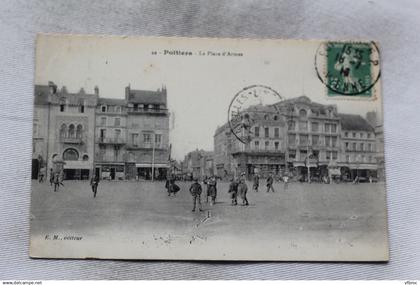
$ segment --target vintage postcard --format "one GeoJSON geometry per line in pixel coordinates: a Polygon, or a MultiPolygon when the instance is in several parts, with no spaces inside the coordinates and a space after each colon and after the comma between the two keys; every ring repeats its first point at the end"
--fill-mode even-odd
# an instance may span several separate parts
{"type": "Polygon", "coordinates": [[[36,65],[34,96],[30,257],[38,258],[85,258],[120,259],[290,261],[388,261],[388,248],[384,159],[384,146],[379,47],[374,41],[311,41],[273,40],[55,35],[38,35],[36,43],[36,65]]]}

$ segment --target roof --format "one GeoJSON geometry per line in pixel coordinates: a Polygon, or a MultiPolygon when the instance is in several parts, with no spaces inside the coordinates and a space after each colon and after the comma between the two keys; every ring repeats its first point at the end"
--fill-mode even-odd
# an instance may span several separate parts
{"type": "Polygon", "coordinates": [[[158,90],[159,91],[141,90],[134,90],[130,89],[129,94],[128,101],[132,103],[153,104],[162,104],[166,105],[166,92],[158,90]]]}
{"type": "Polygon", "coordinates": [[[98,102],[98,104],[116,105],[125,105],[125,103],[126,103],[124,99],[105,98],[103,98],[99,97],[98,102]]]}
{"type": "Polygon", "coordinates": [[[48,104],[49,100],[49,86],[45,85],[35,85],[34,96],[34,104],[37,105],[44,105],[48,104]]]}
{"type": "Polygon", "coordinates": [[[364,131],[373,132],[374,128],[368,123],[366,119],[359,115],[347,114],[338,114],[338,115],[341,119],[341,124],[342,130],[349,130],[354,131],[352,130],[359,131],[364,131]]]}

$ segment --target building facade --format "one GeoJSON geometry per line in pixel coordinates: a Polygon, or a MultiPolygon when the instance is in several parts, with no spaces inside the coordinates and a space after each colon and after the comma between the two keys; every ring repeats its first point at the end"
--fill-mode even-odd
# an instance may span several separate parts
{"type": "Polygon", "coordinates": [[[201,179],[215,175],[214,166],[214,160],[213,155],[214,153],[210,151],[200,150],[197,149],[188,153],[185,157],[182,165],[186,167],[182,170],[187,177],[201,179]]]}
{"type": "Polygon", "coordinates": [[[367,121],[359,115],[340,114],[342,130],[341,135],[342,148],[340,164],[343,173],[349,180],[353,180],[356,176],[365,178],[370,176],[377,177],[378,164],[377,163],[377,146],[375,130],[367,121]]]}
{"type": "Polygon", "coordinates": [[[165,87],[156,91],[140,90],[132,90],[129,85],[125,90],[125,100],[127,103],[127,141],[126,147],[127,155],[127,163],[126,170],[129,177],[136,177],[140,179],[165,179],[169,168],[170,151],[169,140],[169,114],[167,106],[167,92],[165,87]]]}
{"type": "Polygon", "coordinates": [[[133,178],[156,179],[164,179],[169,165],[169,117],[166,102],[166,89],[155,91],[132,90],[127,86],[124,99],[99,98],[99,88],[95,87],[94,94],[88,94],[82,89],[77,93],[69,93],[64,86],[60,89],[50,81],[48,85],[35,85],[32,178],[37,178],[40,173],[47,174],[47,169],[54,169],[61,172],[64,179],[88,179],[94,172],[104,179],[129,179],[133,178]]]}
{"type": "Polygon", "coordinates": [[[102,179],[119,180],[125,179],[126,174],[125,167],[125,157],[127,138],[127,113],[125,100],[119,99],[99,98],[96,110],[95,151],[95,166],[96,172],[102,179]]]}
{"type": "Polygon", "coordinates": [[[240,116],[250,124],[248,128],[249,138],[245,143],[240,142],[232,133],[227,123],[215,131],[214,140],[215,151],[214,156],[215,169],[218,175],[228,177],[245,173],[249,178],[256,173],[265,178],[270,173],[277,175],[292,174],[302,181],[310,181],[319,180],[324,177],[346,173],[354,173],[355,165],[353,159],[363,158],[363,165],[358,164],[359,175],[370,175],[377,166],[373,161],[368,161],[371,155],[370,150],[374,151],[375,138],[370,126],[362,117],[339,114],[336,105],[326,105],[313,102],[306,96],[285,100],[269,106],[259,105],[252,106],[242,112],[240,116]],[[360,135],[363,129],[364,137],[359,137],[358,146],[352,154],[349,149],[343,149],[352,138],[342,137],[349,132],[356,131],[360,135]],[[346,160],[348,156],[353,157],[348,161],[346,160]],[[360,150],[360,143],[364,145],[360,150]],[[371,168],[370,172],[364,171],[371,168]]]}

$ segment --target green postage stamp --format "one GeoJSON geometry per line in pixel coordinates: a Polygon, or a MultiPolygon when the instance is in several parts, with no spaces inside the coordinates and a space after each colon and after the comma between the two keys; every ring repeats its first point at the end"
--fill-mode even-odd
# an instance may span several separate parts
{"type": "Polygon", "coordinates": [[[371,99],[375,99],[375,86],[380,77],[380,66],[379,51],[377,45],[373,42],[325,42],[320,45],[315,56],[315,66],[318,77],[324,83],[327,88],[327,97],[357,97],[371,99]]]}

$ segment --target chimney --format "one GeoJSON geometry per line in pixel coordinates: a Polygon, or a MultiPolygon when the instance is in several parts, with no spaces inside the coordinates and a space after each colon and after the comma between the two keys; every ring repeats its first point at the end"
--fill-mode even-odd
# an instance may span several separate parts
{"type": "Polygon", "coordinates": [[[53,84],[55,83],[51,81],[48,82],[49,90],[50,94],[56,94],[57,90],[57,85],[53,84]]]}
{"type": "Polygon", "coordinates": [[[98,96],[99,96],[99,89],[97,85],[94,87],[94,94],[98,96]]]}
{"type": "Polygon", "coordinates": [[[130,95],[130,89],[131,91],[130,86],[130,85],[129,83],[127,87],[125,87],[125,100],[128,101],[129,101],[130,97],[129,99],[130,95]]]}

